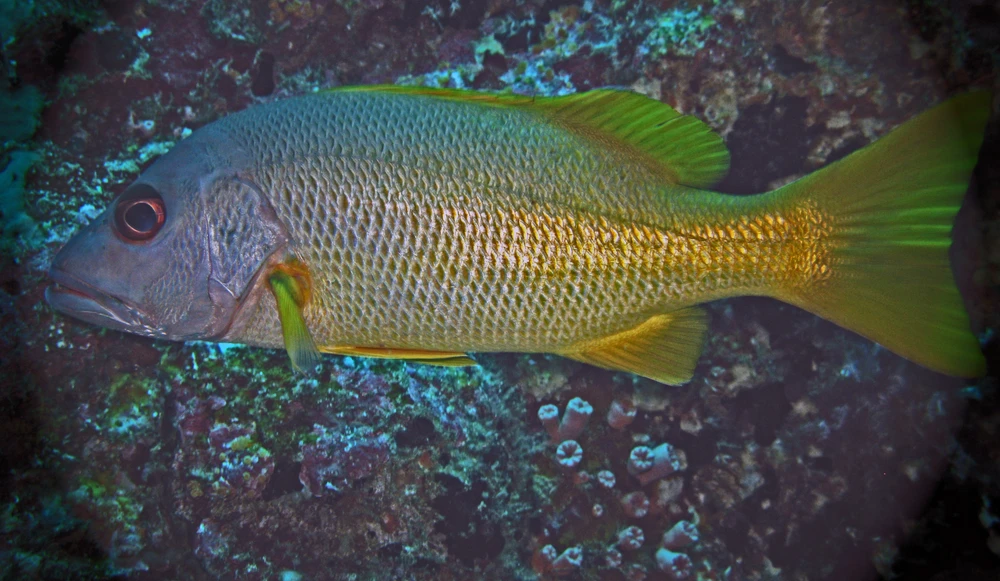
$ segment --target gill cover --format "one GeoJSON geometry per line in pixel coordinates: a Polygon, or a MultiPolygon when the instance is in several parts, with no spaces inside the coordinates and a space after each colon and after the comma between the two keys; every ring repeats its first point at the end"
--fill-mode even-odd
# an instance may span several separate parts
{"type": "Polygon", "coordinates": [[[234,315],[253,288],[255,279],[261,272],[270,257],[286,247],[288,242],[287,232],[263,194],[255,184],[232,175],[215,176],[206,189],[208,193],[206,203],[208,247],[211,260],[210,296],[217,309],[223,308],[234,315]]]}

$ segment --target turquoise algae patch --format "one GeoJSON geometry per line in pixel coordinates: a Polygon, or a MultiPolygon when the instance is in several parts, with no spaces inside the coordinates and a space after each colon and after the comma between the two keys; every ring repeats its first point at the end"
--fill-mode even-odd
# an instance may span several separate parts
{"type": "Polygon", "coordinates": [[[14,145],[31,139],[38,127],[44,102],[41,92],[33,86],[25,86],[11,91],[0,91],[0,142],[3,146],[4,155],[0,156],[0,225],[3,233],[0,242],[0,252],[9,253],[16,249],[35,234],[35,223],[24,210],[25,175],[39,158],[38,154],[29,151],[11,150],[14,145]]]}
{"type": "Polygon", "coordinates": [[[0,91],[0,142],[5,143],[13,141],[18,142],[27,141],[33,136],[39,125],[41,112],[44,106],[44,100],[40,91],[35,86],[23,86],[16,89],[0,91]]]}
{"type": "Polygon", "coordinates": [[[0,240],[0,252],[9,253],[33,237],[36,231],[35,223],[24,210],[25,177],[30,168],[40,156],[36,153],[24,151],[13,151],[6,156],[6,166],[0,174],[0,224],[2,228],[2,240],[0,240]]]}

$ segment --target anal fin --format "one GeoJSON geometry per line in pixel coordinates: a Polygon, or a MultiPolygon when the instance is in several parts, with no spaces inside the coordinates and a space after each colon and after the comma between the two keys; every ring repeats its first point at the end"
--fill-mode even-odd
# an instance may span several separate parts
{"type": "Polygon", "coordinates": [[[379,358],[400,359],[412,362],[433,365],[453,367],[476,365],[476,361],[461,352],[450,352],[416,349],[388,348],[378,347],[338,346],[319,346],[321,352],[341,355],[379,358]]]}
{"type": "Polygon", "coordinates": [[[691,307],[685,309],[654,316],[636,327],[605,337],[579,343],[557,354],[585,363],[608,369],[630,372],[660,382],[673,385],[683,384],[691,379],[702,350],[707,330],[707,314],[701,307],[691,307]]]}

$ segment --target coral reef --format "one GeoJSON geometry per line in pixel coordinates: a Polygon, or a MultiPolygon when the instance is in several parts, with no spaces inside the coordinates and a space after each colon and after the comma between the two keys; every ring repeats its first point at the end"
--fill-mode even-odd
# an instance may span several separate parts
{"type": "MultiPolygon", "coordinates": [[[[56,315],[44,304],[45,270],[58,247],[128,185],[149,163],[199,126],[257,103],[346,84],[403,83],[552,95],[605,86],[629,87],[703,119],[723,136],[732,154],[732,172],[716,189],[736,195],[761,193],[841,158],[950,94],[974,88],[998,88],[997,8],[970,0],[855,1],[715,0],[621,2],[301,0],[0,2],[4,90],[0,96],[4,238],[0,264],[0,578],[54,579],[497,579],[703,580],[992,579],[1000,575],[1000,467],[996,332],[1000,318],[1000,169],[984,162],[955,230],[954,268],[991,365],[990,377],[967,381],[941,377],[804,311],[763,298],[711,302],[709,340],[691,383],[672,388],[543,354],[477,354],[478,368],[438,368],[393,361],[328,356],[314,376],[294,374],[283,352],[204,343],[168,343],[102,330],[56,315]]],[[[1000,157],[995,119],[980,159],[1000,157]]]]}

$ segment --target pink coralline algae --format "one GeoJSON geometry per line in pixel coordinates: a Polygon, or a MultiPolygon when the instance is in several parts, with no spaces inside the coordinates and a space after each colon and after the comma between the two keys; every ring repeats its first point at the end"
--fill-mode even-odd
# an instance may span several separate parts
{"type": "Polygon", "coordinates": [[[540,407],[538,411],[538,416],[553,442],[562,442],[577,438],[584,430],[593,412],[592,406],[587,402],[579,397],[575,397],[569,401],[560,422],[557,407],[552,404],[547,404],[540,407]]]}
{"type": "Polygon", "coordinates": [[[365,477],[380,469],[389,459],[389,445],[390,439],[386,434],[374,433],[369,429],[357,429],[351,433],[328,430],[320,425],[314,429],[313,435],[317,437],[315,443],[304,445],[302,449],[303,458],[299,474],[299,480],[312,495],[318,497],[330,492],[337,492],[350,485],[354,481],[365,477]]]}
{"type": "Polygon", "coordinates": [[[177,422],[182,440],[185,444],[189,443],[195,436],[208,434],[214,423],[213,416],[214,412],[224,407],[227,403],[225,399],[217,396],[211,396],[205,399],[193,397],[182,404],[179,400],[176,404],[177,422]]]}
{"type": "Polygon", "coordinates": [[[665,573],[667,578],[671,581],[683,581],[691,578],[693,571],[693,564],[690,558],[684,553],[677,553],[661,546],[656,553],[656,560],[658,568],[665,573]]]}
{"type": "Polygon", "coordinates": [[[686,468],[687,462],[683,452],[676,449],[668,443],[662,443],[654,449],[643,446],[636,447],[631,451],[628,463],[628,472],[637,478],[643,486],[656,480],[663,478],[686,468]]]}
{"type": "Polygon", "coordinates": [[[224,558],[228,553],[230,548],[229,538],[222,533],[221,525],[212,518],[207,518],[200,523],[196,533],[196,537],[195,554],[202,557],[207,557],[224,558]]]}
{"type": "Polygon", "coordinates": [[[259,497],[266,487],[274,471],[274,460],[269,451],[259,444],[254,438],[255,426],[235,425],[216,425],[209,434],[209,444],[213,461],[218,462],[217,469],[219,478],[212,483],[217,492],[240,492],[252,498],[259,497]]]}

